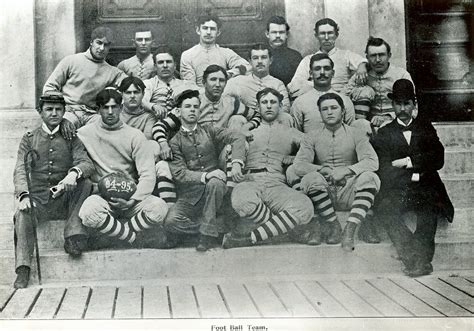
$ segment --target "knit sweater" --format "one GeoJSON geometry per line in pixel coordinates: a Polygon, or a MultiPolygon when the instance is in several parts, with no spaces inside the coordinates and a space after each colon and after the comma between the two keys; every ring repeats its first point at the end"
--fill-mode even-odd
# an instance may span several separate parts
{"type": "Polygon", "coordinates": [[[96,106],[95,101],[97,94],[107,86],[118,85],[123,78],[127,77],[125,73],[115,67],[111,66],[107,62],[94,59],[88,49],[86,52],[70,55],[61,60],[46,82],[43,88],[43,94],[47,91],[59,91],[63,93],[67,105],[84,105],[95,110],[96,106]]]}
{"type": "Polygon", "coordinates": [[[95,170],[91,178],[94,182],[98,182],[102,177],[113,172],[121,172],[126,174],[133,178],[137,184],[137,190],[130,199],[141,201],[152,193],[154,188],[156,179],[153,152],[151,145],[142,132],[125,124],[121,121],[113,127],[108,127],[101,121],[87,125],[78,130],[78,134],[95,166],[95,170]]]}

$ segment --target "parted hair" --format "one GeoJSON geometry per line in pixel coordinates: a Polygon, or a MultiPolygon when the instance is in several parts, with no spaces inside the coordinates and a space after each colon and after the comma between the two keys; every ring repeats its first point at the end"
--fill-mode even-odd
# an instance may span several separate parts
{"type": "Polygon", "coordinates": [[[103,106],[112,99],[114,99],[117,104],[121,104],[122,102],[122,96],[118,90],[113,87],[106,87],[105,89],[100,92],[99,93],[96,98],[96,102],[97,106],[101,107],[103,106]]]}
{"type": "Polygon", "coordinates": [[[225,69],[218,65],[212,64],[214,65],[209,65],[205,70],[203,74],[203,83],[204,85],[206,81],[208,76],[211,74],[219,71],[223,73],[227,82],[228,78],[228,75],[225,69]]]}
{"type": "Polygon", "coordinates": [[[257,91],[256,98],[258,103],[259,103],[261,98],[268,94],[272,94],[277,97],[280,103],[282,102],[284,97],[283,96],[281,93],[274,89],[269,87],[264,89],[263,89],[258,92],[257,91]]]}
{"type": "Polygon", "coordinates": [[[140,78],[132,76],[129,76],[122,80],[122,81],[118,89],[119,89],[119,91],[123,93],[132,85],[133,85],[137,88],[143,93],[144,93],[146,87],[142,80],[140,78]]]}
{"type": "Polygon", "coordinates": [[[370,36],[367,42],[365,50],[365,53],[368,54],[368,50],[369,46],[374,46],[376,47],[384,45],[386,46],[387,52],[389,54],[391,54],[391,48],[390,46],[384,39],[370,36]]]}
{"type": "Polygon", "coordinates": [[[314,32],[318,34],[319,26],[323,25],[327,25],[326,24],[331,26],[334,27],[335,33],[337,37],[339,34],[339,27],[338,25],[333,19],[329,18],[324,18],[319,20],[315,23],[314,32]]]}
{"type": "Polygon", "coordinates": [[[326,93],[320,96],[317,102],[317,104],[320,111],[321,107],[321,103],[326,100],[336,100],[343,110],[344,108],[345,110],[343,99],[339,95],[335,93],[329,92],[330,93],[326,93]]]}
{"type": "Polygon", "coordinates": [[[328,59],[330,61],[331,65],[331,66],[334,70],[334,64],[333,60],[329,57],[327,53],[323,53],[323,52],[321,53],[317,53],[313,55],[310,59],[310,63],[309,68],[311,71],[314,63],[314,62],[319,61],[324,59],[328,59]]]}
{"type": "Polygon", "coordinates": [[[196,22],[196,27],[198,27],[198,28],[205,23],[209,21],[213,21],[217,24],[217,28],[220,29],[222,26],[222,22],[218,16],[214,15],[201,15],[203,16],[199,16],[196,22]]]}
{"type": "Polygon", "coordinates": [[[270,24],[285,25],[286,27],[286,29],[287,33],[290,29],[290,27],[285,18],[281,16],[272,16],[267,22],[266,30],[269,31],[270,24]]]}
{"type": "Polygon", "coordinates": [[[100,39],[106,37],[108,42],[111,43],[115,42],[114,41],[114,36],[113,32],[110,28],[102,26],[100,26],[96,28],[91,32],[91,41],[95,40],[96,39],[100,39]]]}

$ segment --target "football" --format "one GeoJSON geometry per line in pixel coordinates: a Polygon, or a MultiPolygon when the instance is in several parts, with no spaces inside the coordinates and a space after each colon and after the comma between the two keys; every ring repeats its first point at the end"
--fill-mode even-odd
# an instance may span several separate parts
{"type": "Polygon", "coordinates": [[[111,197],[117,198],[121,198],[125,200],[129,200],[131,196],[136,192],[137,187],[133,179],[126,175],[122,173],[111,173],[101,178],[98,183],[98,187],[99,193],[105,200],[110,201],[111,197]]]}

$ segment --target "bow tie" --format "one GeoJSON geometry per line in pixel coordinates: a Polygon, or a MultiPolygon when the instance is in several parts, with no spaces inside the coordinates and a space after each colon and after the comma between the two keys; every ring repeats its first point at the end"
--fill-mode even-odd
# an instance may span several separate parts
{"type": "Polygon", "coordinates": [[[405,126],[399,124],[401,131],[405,132],[406,131],[412,131],[412,127],[413,127],[412,123],[409,124],[411,125],[405,126]]]}

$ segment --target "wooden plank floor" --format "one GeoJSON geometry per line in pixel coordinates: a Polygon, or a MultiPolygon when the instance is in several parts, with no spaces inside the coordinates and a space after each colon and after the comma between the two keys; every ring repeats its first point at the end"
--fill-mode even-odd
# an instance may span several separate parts
{"type": "Polygon", "coordinates": [[[474,317],[473,277],[469,276],[444,277],[430,276],[413,279],[406,277],[365,277],[354,279],[291,280],[271,279],[264,281],[228,280],[224,282],[206,282],[175,284],[152,284],[112,285],[65,287],[50,285],[45,287],[35,286],[17,291],[5,287],[0,289],[0,319],[117,319],[140,318],[259,318],[283,317],[287,318],[308,317],[318,318],[331,317],[440,317],[445,316],[474,317]]]}

